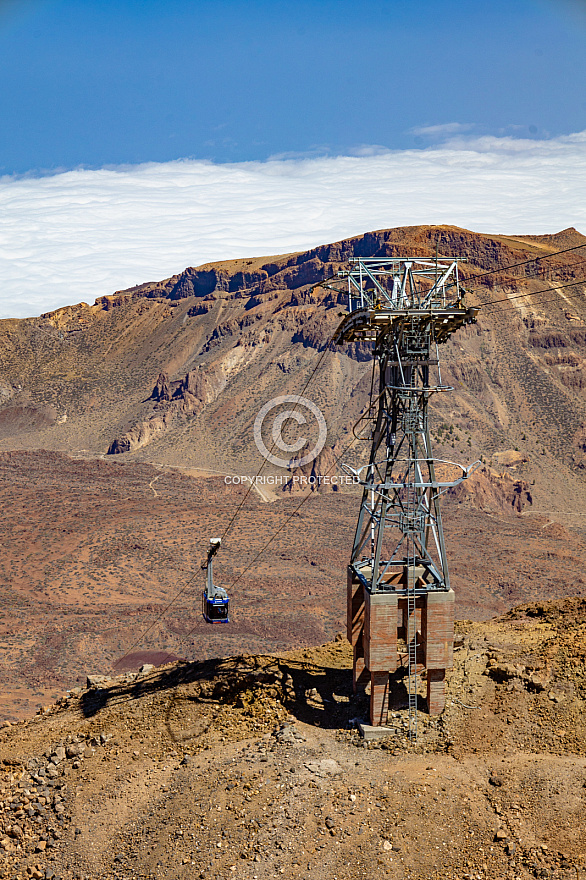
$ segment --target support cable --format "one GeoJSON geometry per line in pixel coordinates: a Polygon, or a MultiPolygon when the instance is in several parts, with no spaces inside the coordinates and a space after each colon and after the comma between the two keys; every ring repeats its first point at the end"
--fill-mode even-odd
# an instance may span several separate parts
{"type": "Polygon", "coordinates": [[[486,307],[492,305],[509,302],[516,299],[529,297],[548,293],[552,293],[582,284],[586,283],[586,277],[577,281],[551,288],[544,288],[541,290],[513,296],[481,304],[480,308],[484,309],[486,307]]]}
{"type": "MultiPolygon", "coordinates": [[[[283,522],[245,568],[230,584],[226,589],[229,593],[235,586],[254,565],[272,543],[288,524],[291,520],[314,493],[311,489],[303,498],[297,506],[287,517],[283,522]]],[[[335,460],[324,476],[328,476],[357,440],[354,436],[351,441],[346,445],[340,454],[335,460]]],[[[187,638],[194,633],[197,627],[193,627],[186,635],[182,637],[181,641],[187,638]]]]}
{"type": "MultiPolygon", "coordinates": [[[[566,253],[578,250],[586,247],[586,243],[581,245],[575,246],[547,254],[545,254],[538,256],[507,266],[490,270],[476,276],[471,280],[475,281],[494,274],[505,272],[511,269],[516,268],[566,253]]],[[[449,289],[455,285],[455,282],[454,282],[445,289],[449,289]]],[[[467,289],[467,293],[470,290],[474,290],[474,288],[467,289]]]]}
{"type": "MultiPolygon", "coordinates": [[[[557,297],[549,297],[551,298],[541,299],[533,302],[533,305],[543,305],[556,303],[560,304],[560,299],[557,297]]],[[[574,293],[568,293],[567,296],[572,299],[575,299],[577,303],[584,304],[586,303],[583,293],[576,292],[574,293]]],[[[492,309],[483,314],[489,315],[510,314],[510,310],[504,309],[492,309]]],[[[548,291],[543,290],[535,293],[547,293],[548,291]]],[[[586,284],[586,278],[582,283],[586,284]]]]}
{"type": "Polygon", "coordinates": [[[130,655],[143,641],[145,637],[166,614],[169,609],[188,589],[193,582],[199,577],[199,572],[192,575],[184,585],[168,603],[155,619],[123,655],[114,664],[114,668],[120,665],[124,659],[130,655]]]}
{"type": "MultiPolygon", "coordinates": [[[[268,459],[264,458],[259,469],[254,477],[251,481],[249,487],[225,529],[220,540],[224,542],[227,535],[232,527],[254,486],[257,479],[266,466],[268,459]]],[[[297,400],[292,411],[294,413],[299,403],[310,383],[320,367],[325,356],[329,349],[334,337],[333,333],[325,345],[323,350],[317,363],[301,391],[297,396],[297,400]]],[[[272,453],[276,445],[276,440],[274,440],[268,454],[272,453]]]]}
{"type": "MultiPolygon", "coordinates": [[[[168,603],[155,619],[131,646],[122,657],[118,659],[114,665],[116,667],[143,641],[145,637],[167,613],[168,611],[199,577],[199,571],[191,576],[183,586],[168,603]]],[[[222,536],[222,541],[224,541],[226,536],[232,527],[239,513],[247,499],[253,487],[255,481],[262,471],[266,464],[266,460],[264,460],[254,479],[251,483],[243,498],[232,517],[222,536]]],[[[314,376],[317,372],[333,340],[333,333],[325,346],[316,365],[298,396],[297,406],[300,398],[302,397],[314,376]]],[[[262,551],[274,540],[275,535],[262,551]]],[[[273,441],[273,445],[270,451],[274,449],[275,444],[273,441]]]]}

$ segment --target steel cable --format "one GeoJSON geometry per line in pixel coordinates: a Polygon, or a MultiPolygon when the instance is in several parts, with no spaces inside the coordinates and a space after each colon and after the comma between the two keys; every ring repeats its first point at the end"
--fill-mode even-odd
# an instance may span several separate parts
{"type": "MultiPolygon", "coordinates": [[[[131,646],[122,657],[118,659],[114,665],[116,667],[143,641],[145,637],[156,625],[160,620],[164,618],[168,611],[176,602],[189,588],[199,576],[199,572],[195,572],[187,581],[183,586],[168,603],[155,619],[131,646]]],[[[255,477],[251,482],[249,487],[227,526],[222,536],[223,541],[235,522],[251,491],[257,478],[265,467],[266,463],[266,458],[261,465],[255,477]]],[[[333,340],[333,333],[328,340],[321,353],[317,363],[298,396],[298,400],[294,407],[296,407],[322,363],[325,356],[328,351],[333,340]]],[[[275,442],[273,442],[270,452],[275,448],[275,442]]]]}

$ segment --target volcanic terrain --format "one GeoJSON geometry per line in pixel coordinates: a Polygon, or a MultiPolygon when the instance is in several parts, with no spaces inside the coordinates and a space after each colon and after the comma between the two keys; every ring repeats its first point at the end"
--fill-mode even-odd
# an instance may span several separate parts
{"type": "Polygon", "coordinates": [[[275,395],[303,393],[323,410],[328,428],[327,446],[313,466],[316,473],[340,473],[343,462],[362,463],[369,443],[355,441],[352,427],[369,406],[372,354],[358,345],[335,350],[327,343],[344,310],[345,295],[314,284],[334,279],[351,255],[435,257],[435,252],[465,259],[460,268],[468,304],[482,305],[477,324],[461,329],[442,348],[442,381],[455,389],[431,402],[435,455],[465,464],[482,458],[482,468],[445,500],[446,539],[459,616],[483,620],[520,602],[584,593],[586,448],[586,312],[584,301],[586,238],[572,229],[550,236],[487,236],[452,227],[409,227],[371,233],[301,254],[227,262],[187,270],[175,277],[34,318],[0,321],[0,477],[5,508],[0,529],[3,552],[0,563],[2,710],[9,719],[22,717],[90,672],[107,672],[114,662],[135,669],[146,656],[197,659],[315,644],[332,637],[343,626],[345,571],[359,500],[355,487],[323,487],[297,510],[305,494],[267,483],[252,491],[233,483],[233,475],[270,475],[287,481],[291,475],[261,459],[251,431],[258,410],[275,395]],[[209,537],[222,535],[242,501],[216,565],[217,578],[233,589],[233,622],[218,632],[199,621],[200,565],[209,537]]]}
{"type": "Polygon", "coordinates": [[[33,718],[0,731],[0,841],[5,877],[101,880],[147,878],[265,880],[276,877],[347,880],[380,877],[415,880],[494,880],[504,878],[575,880],[586,870],[586,776],[585,675],[586,599],[570,599],[559,602],[525,604],[494,621],[458,624],[454,669],[449,678],[447,709],[438,720],[420,712],[418,744],[409,744],[405,737],[406,714],[398,678],[390,736],[380,743],[364,743],[352,727],[365,710],[364,698],[352,695],[351,653],[343,635],[320,648],[151,667],[113,679],[94,677],[33,718]]]}
{"type": "Polygon", "coordinates": [[[584,869],[585,732],[584,715],[586,412],[586,238],[572,228],[550,236],[489,236],[447,226],[386,229],[298,254],[212,264],[36,318],[0,321],[0,482],[4,504],[0,532],[0,674],[1,842],[7,878],[206,877],[400,878],[579,877],[584,869]],[[445,713],[433,722],[422,710],[418,745],[407,744],[399,679],[393,736],[378,748],[364,747],[352,725],[365,714],[364,698],[352,696],[349,647],[335,635],[345,626],[345,574],[360,497],[352,485],[304,492],[290,477],[340,473],[343,463],[362,464],[369,448],[352,433],[373,395],[371,351],[359,345],[335,349],[328,342],[346,307],[336,274],[352,256],[441,256],[459,257],[467,304],[481,306],[478,320],[442,346],[442,381],[455,389],[432,402],[432,432],[436,456],[464,464],[482,461],[474,476],[444,497],[444,523],[460,640],[445,713]],[[256,414],[273,396],[302,394],[323,410],[328,443],[315,463],[293,474],[263,461],[252,438],[256,414]],[[232,597],[231,624],[209,628],[200,619],[201,561],[211,537],[225,536],[215,572],[232,597]],[[233,478],[259,473],[277,480],[250,488],[233,478]]]}

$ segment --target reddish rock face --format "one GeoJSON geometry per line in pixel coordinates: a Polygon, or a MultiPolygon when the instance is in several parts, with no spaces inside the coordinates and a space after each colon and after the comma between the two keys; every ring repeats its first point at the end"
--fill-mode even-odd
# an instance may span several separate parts
{"type": "Polygon", "coordinates": [[[529,484],[526,480],[517,479],[508,471],[497,471],[487,466],[483,467],[473,473],[469,479],[455,488],[449,490],[449,494],[460,503],[467,504],[483,510],[520,514],[525,508],[530,508],[533,503],[533,499],[529,484]]]}
{"type": "MultiPolygon", "coordinates": [[[[0,322],[3,359],[0,401],[0,444],[7,448],[47,448],[75,452],[151,454],[158,460],[238,473],[258,470],[258,456],[250,428],[261,406],[276,395],[298,392],[310,375],[340,319],[346,300],[344,292],[312,286],[321,279],[332,280],[351,256],[435,256],[437,244],[440,255],[466,258],[460,269],[470,304],[482,306],[478,324],[460,330],[442,349],[442,382],[455,388],[450,395],[438,395],[430,402],[434,450],[440,457],[466,461],[482,457],[489,466],[494,452],[517,451],[521,460],[501,466],[514,480],[508,486],[489,475],[465,496],[468,504],[521,513],[535,496],[563,499],[570,485],[583,476],[586,366],[586,320],[578,287],[559,292],[551,289],[581,278],[584,251],[573,251],[536,262],[527,261],[586,243],[586,238],[571,228],[551,236],[490,236],[448,226],[415,226],[373,232],[298,254],[223,262],[189,269],[166,280],[144,284],[98,300],[93,307],[83,303],[27,320],[0,322]]],[[[330,449],[337,455],[346,445],[371,396],[371,353],[368,343],[327,351],[307,390],[325,414],[329,438],[318,467],[325,467],[330,449]]],[[[349,457],[361,462],[361,443],[356,443],[349,457]]],[[[492,470],[502,469],[495,458],[492,470]]]]}
{"type": "Polygon", "coordinates": [[[151,394],[152,399],[158,401],[170,401],[171,397],[171,391],[168,377],[164,372],[160,372],[157,382],[151,394]]]}

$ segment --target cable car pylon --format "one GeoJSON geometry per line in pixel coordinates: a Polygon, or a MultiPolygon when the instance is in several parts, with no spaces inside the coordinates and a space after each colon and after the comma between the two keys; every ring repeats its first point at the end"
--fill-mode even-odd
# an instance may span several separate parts
{"type": "Polygon", "coordinates": [[[373,342],[373,357],[379,368],[378,406],[370,408],[365,419],[369,426],[370,458],[359,479],[363,494],[348,571],[347,635],[353,647],[354,689],[370,685],[370,726],[386,727],[392,673],[406,676],[410,739],[417,740],[418,674],[426,670],[428,713],[441,714],[445,704],[445,672],[452,666],[454,595],[450,585],[439,500],[441,495],[467,478],[481,463],[466,466],[433,458],[428,420],[429,397],[452,389],[443,384],[439,370],[439,348],[458,328],[475,322],[478,309],[464,306],[458,278],[458,260],[417,258],[358,258],[350,260],[350,270],[338,274],[348,280],[349,312],[334,335],[337,344],[365,341],[373,342]]]}
{"type": "Polygon", "coordinates": [[[220,548],[221,544],[221,538],[211,538],[206,560],[202,563],[201,568],[207,572],[206,586],[202,594],[202,613],[206,622],[211,624],[224,623],[229,623],[229,596],[225,589],[214,584],[213,573],[213,558],[220,548]]]}

